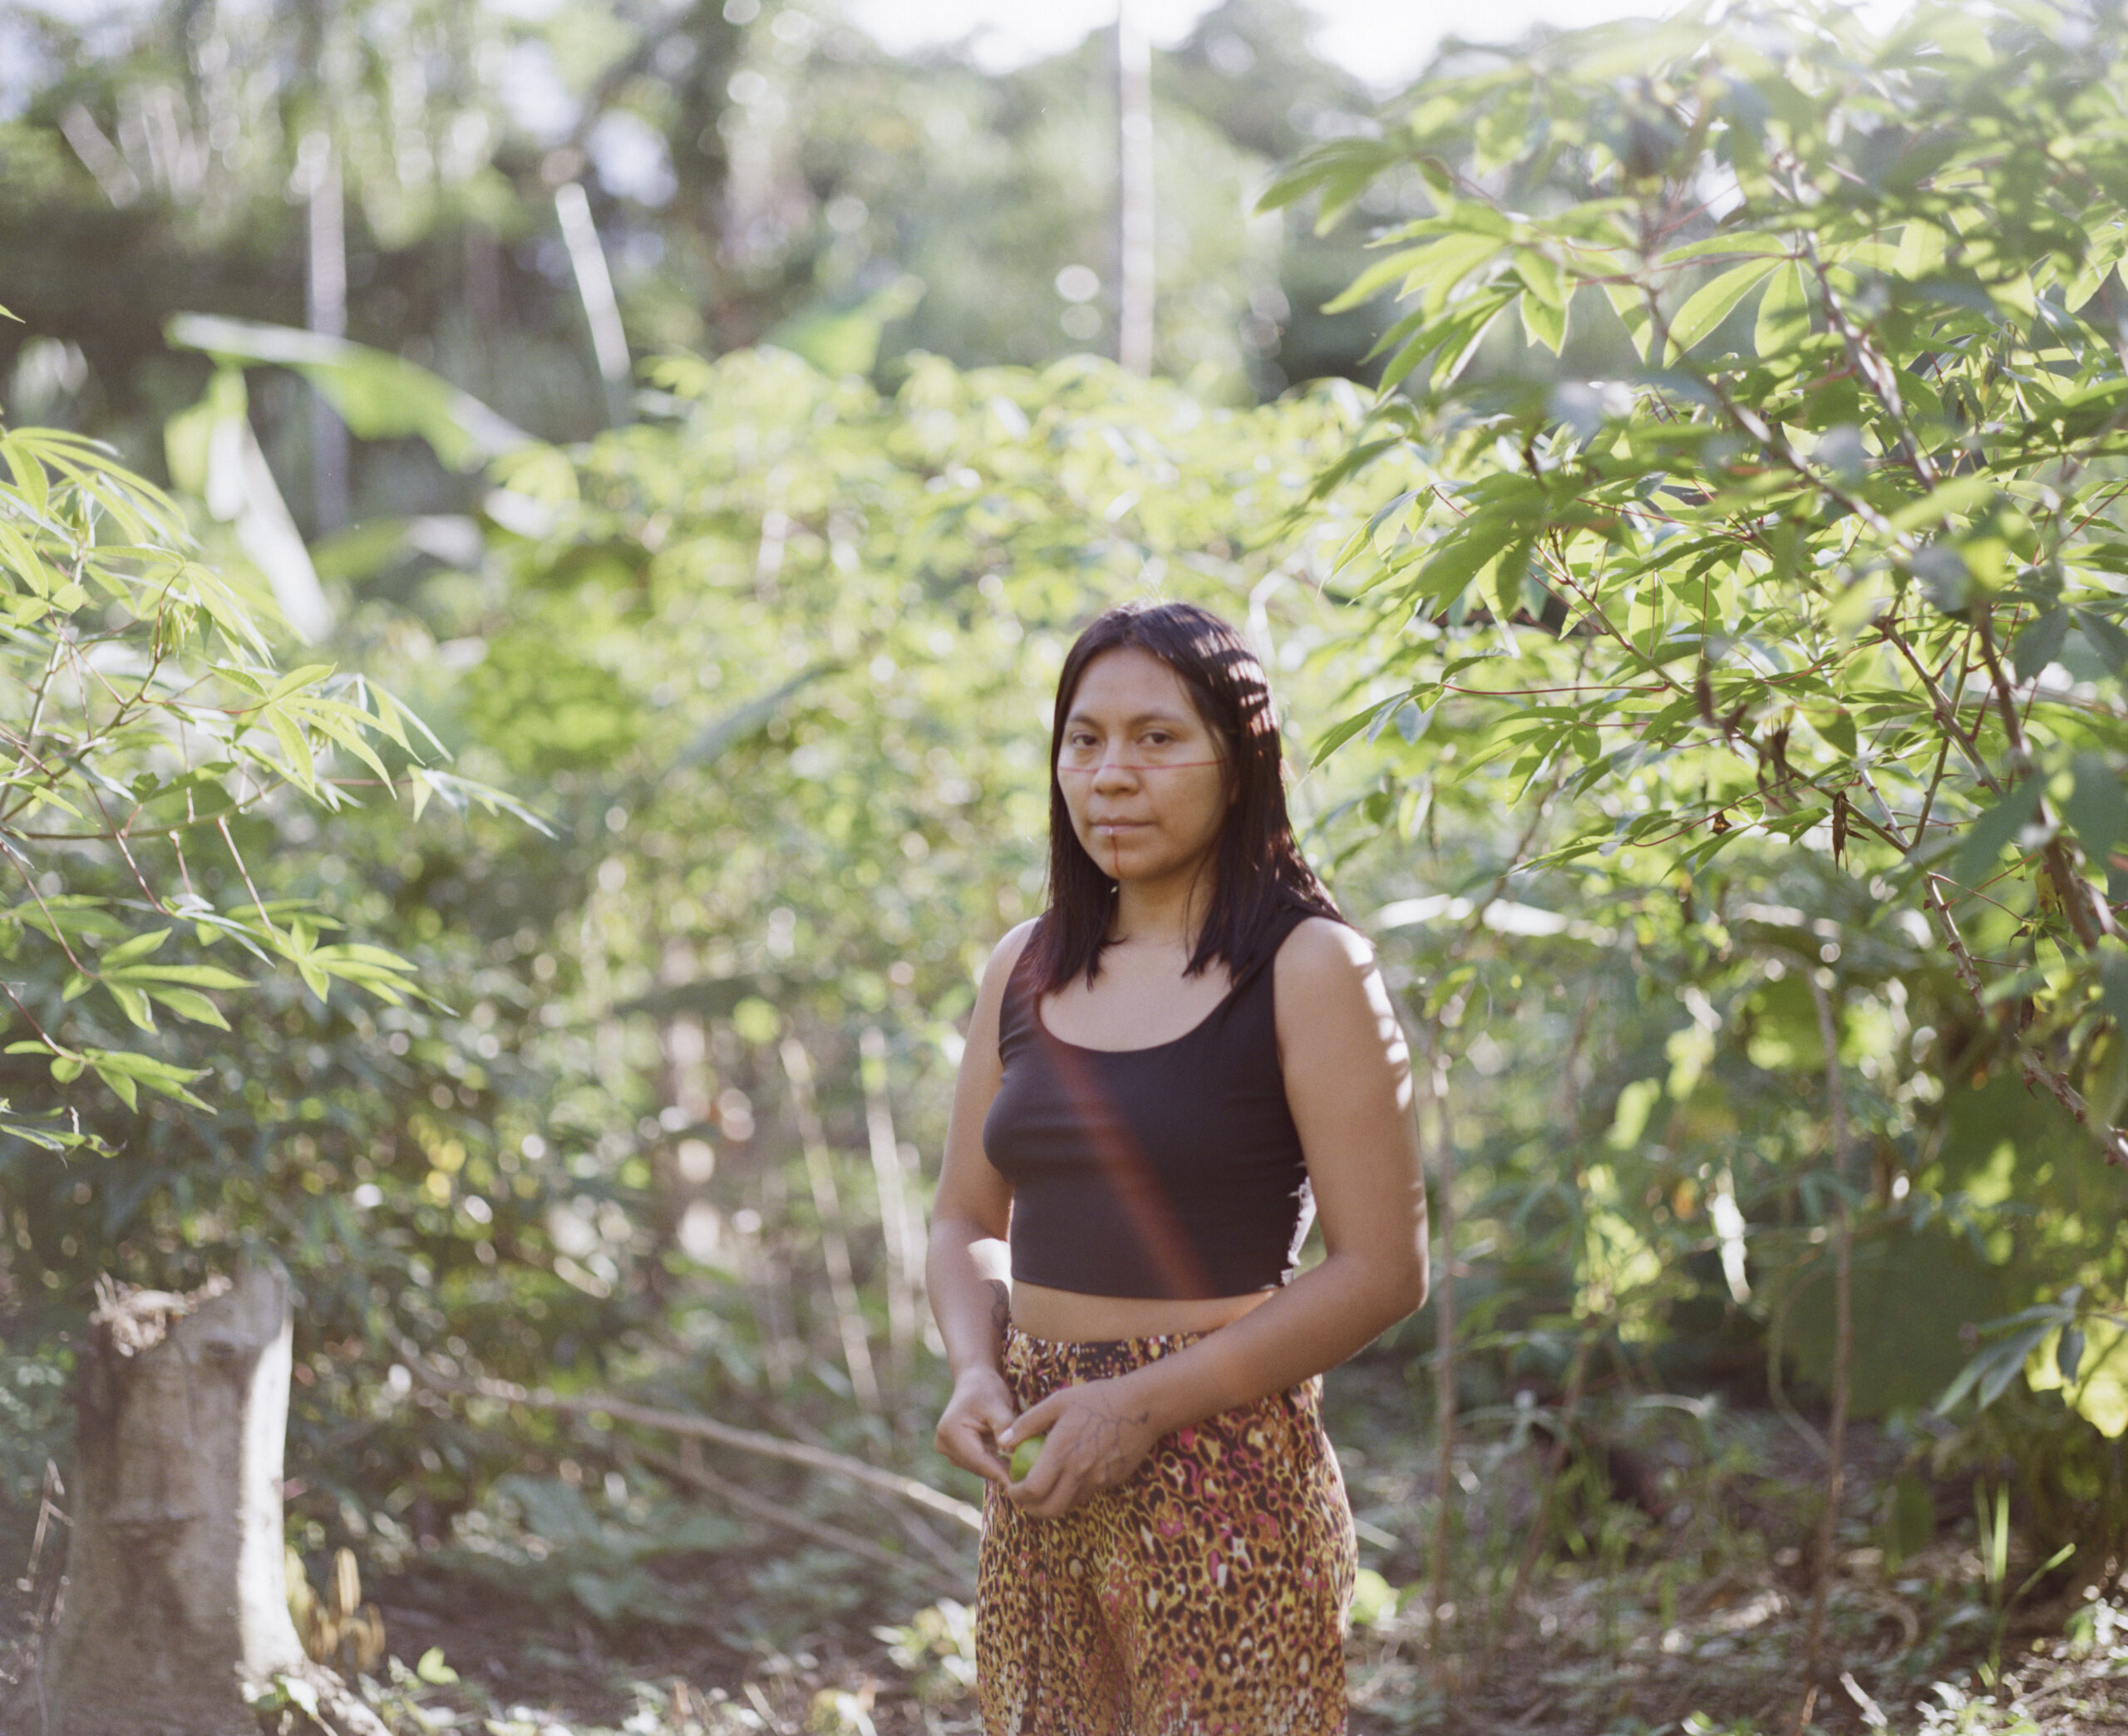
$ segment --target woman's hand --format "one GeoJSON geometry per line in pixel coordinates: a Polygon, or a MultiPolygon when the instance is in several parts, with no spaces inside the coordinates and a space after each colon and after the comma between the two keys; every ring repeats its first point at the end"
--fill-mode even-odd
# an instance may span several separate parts
{"type": "Polygon", "coordinates": [[[973,1366],[963,1372],[955,1380],[953,1394],[938,1424],[933,1442],[938,1450],[953,1463],[1002,1487],[1009,1482],[1003,1457],[998,1448],[999,1438],[1015,1417],[1015,1404],[1002,1373],[993,1366],[973,1366]]]}
{"type": "Polygon", "coordinates": [[[1057,1518],[1090,1495],[1122,1483],[1136,1470],[1160,1438],[1150,1409],[1138,1402],[1122,1379],[1105,1379],[1062,1388],[1030,1409],[998,1434],[998,1443],[1008,1452],[1017,1443],[1039,1434],[1047,1438],[1024,1480],[1007,1485],[1007,1495],[1032,1518],[1057,1518]]]}

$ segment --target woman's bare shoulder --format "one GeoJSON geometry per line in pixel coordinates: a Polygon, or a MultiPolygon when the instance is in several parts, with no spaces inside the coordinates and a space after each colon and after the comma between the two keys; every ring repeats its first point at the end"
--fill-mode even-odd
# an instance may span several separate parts
{"type": "Polygon", "coordinates": [[[1015,926],[1001,938],[993,951],[984,972],[986,981],[1007,975],[1017,966],[1039,923],[1039,918],[1031,918],[1015,926]]]}
{"type": "Polygon", "coordinates": [[[1024,954],[1040,919],[1035,918],[1020,923],[1007,932],[993,948],[981,975],[978,992],[978,1005],[996,1003],[1003,992],[1005,985],[1024,954]]]}
{"type": "Polygon", "coordinates": [[[1278,985],[1305,991],[1313,988],[1331,990],[1363,976],[1375,968],[1375,952],[1367,937],[1348,924],[1330,917],[1310,916],[1298,923],[1282,944],[1275,961],[1278,985]]]}
{"type": "Polygon", "coordinates": [[[1313,1055],[1346,1049],[1370,1031],[1387,1045],[1395,1042],[1396,1017],[1370,942],[1357,930],[1334,918],[1311,917],[1300,923],[1283,943],[1275,960],[1274,988],[1277,1025],[1282,1048],[1313,1055]]]}

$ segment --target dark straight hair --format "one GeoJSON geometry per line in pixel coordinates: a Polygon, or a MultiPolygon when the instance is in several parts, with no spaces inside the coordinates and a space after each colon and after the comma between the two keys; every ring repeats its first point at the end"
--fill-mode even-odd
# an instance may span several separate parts
{"type": "Polygon", "coordinates": [[[1092,983],[1109,937],[1116,883],[1083,848],[1072,826],[1057,770],[1067,715],[1086,668],[1100,656],[1125,648],[1143,651],[1174,671],[1189,691],[1196,711],[1220,745],[1233,796],[1214,853],[1212,896],[1186,972],[1195,976],[1219,961],[1237,983],[1268,960],[1283,935],[1281,913],[1290,911],[1343,920],[1329,894],[1298,853],[1286,805],[1278,731],[1262,664],[1231,625],[1203,608],[1183,602],[1136,603],[1111,608],[1091,623],[1071,645],[1057,681],[1050,761],[1049,903],[1030,943],[1030,966],[1042,993],[1054,992],[1078,976],[1092,983]]]}

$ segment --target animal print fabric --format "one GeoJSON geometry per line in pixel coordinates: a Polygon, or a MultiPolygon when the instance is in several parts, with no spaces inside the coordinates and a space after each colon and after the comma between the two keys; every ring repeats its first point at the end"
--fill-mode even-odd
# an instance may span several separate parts
{"type": "MultiPolygon", "coordinates": [[[[976,1626],[978,1692],[986,1736],[1331,1736],[1347,1729],[1344,1630],[1357,1566],[1353,1528],[1341,1473],[1319,1420],[1319,1379],[1165,1436],[1127,1482],[1090,1497],[1058,1520],[1029,1519],[993,1484],[987,1492],[978,1571],[976,1626]]],[[[1008,1330],[1003,1371],[1022,1411],[1061,1386],[1114,1377],[1184,1348],[1201,1334],[1073,1345],[1039,1340],[1008,1330]]]]}

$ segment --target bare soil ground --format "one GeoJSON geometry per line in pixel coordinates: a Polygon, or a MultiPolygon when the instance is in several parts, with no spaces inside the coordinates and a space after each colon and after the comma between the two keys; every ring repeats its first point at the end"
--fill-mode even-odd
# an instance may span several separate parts
{"type": "MultiPolygon", "coordinates": [[[[1620,1590],[1601,1583],[1556,1585],[1531,1604],[1525,1628],[1490,1665],[1467,1650],[1436,1664],[1421,1625],[1393,1620],[1356,1633],[1350,1653],[1353,1735],[1587,1736],[1690,1730],[1789,1736],[1805,1731],[2039,1731],[2048,1736],[2128,1736],[2128,1646],[2076,1651],[2062,1638],[2071,1611],[2058,1606],[2032,1610],[2008,1635],[2017,1661],[1991,1691],[1979,1684],[1970,1659],[1949,1658],[1918,1674],[1904,1669],[1900,1644],[1911,1630],[1883,1587],[1859,1573],[1838,1582],[1830,1628],[1845,1640],[1814,1697],[1801,1666],[1805,1602],[1779,1587],[1725,1578],[1668,1626],[1633,1634],[1613,1653],[1599,1644],[1603,1601],[1620,1590]]],[[[874,1630],[908,1627],[910,1613],[878,1607],[852,1612],[785,1654],[736,1646],[709,1633],[656,1624],[598,1630],[584,1620],[545,1619],[486,1590],[440,1581],[405,1581],[383,1589],[381,1601],[396,1652],[408,1659],[437,1646],[463,1679],[463,1689],[429,1696],[510,1726],[509,1736],[558,1736],[555,1729],[711,1733],[745,1729],[804,1732],[862,1731],[860,1714],[878,1736],[954,1736],[978,1730],[972,1697],[938,1666],[912,1669],[874,1630]]]]}

